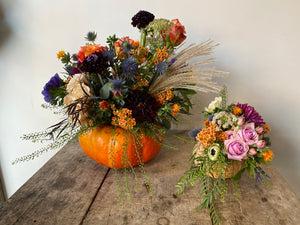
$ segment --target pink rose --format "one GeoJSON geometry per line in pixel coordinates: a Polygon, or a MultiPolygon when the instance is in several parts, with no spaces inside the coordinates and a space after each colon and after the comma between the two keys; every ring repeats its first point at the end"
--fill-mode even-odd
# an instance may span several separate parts
{"type": "Polygon", "coordinates": [[[257,152],[254,148],[250,148],[249,150],[249,154],[252,155],[256,155],[257,153],[257,152]]]}
{"type": "Polygon", "coordinates": [[[245,143],[249,145],[253,145],[253,144],[257,143],[258,139],[259,139],[259,135],[257,133],[254,128],[254,123],[249,123],[242,126],[242,131],[241,129],[238,133],[240,137],[245,143]]]}
{"type": "Polygon", "coordinates": [[[264,130],[263,127],[258,127],[255,129],[258,134],[262,134],[264,130]]]}
{"type": "Polygon", "coordinates": [[[249,149],[249,146],[239,138],[232,138],[224,141],[225,146],[227,155],[229,159],[237,160],[241,161],[242,159],[247,157],[247,153],[249,149]]]}
{"type": "Polygon", "coordinates": [[[241,126],[244,125],[245,121],[245,118],[244,117],[240,117],[239,119],[238,117],[238,120],[237,124],[241,126]]]}
{"type": "Polygon", "coordinates": [[[185,27],[180,23],[178,19],[175,19],[171,20],[171,31],[169,31],[169,39],[171,43],[175,46],[179,45],[180,44],[186,39],[185,33],[185,27]]]}
{"type": "Polygon", "coordinates": [[[259,140],[256,144],[258,148],[262,148],[261,149],[265,147],[266,145],[265,141],[263,140],[259,140]]]}
{"type": "Polygon", "coordinates": [[[229,139],[237,137],[238,135],[235,131],[231,130],[229,130],[225,132],[228,138],[229,139]]]}

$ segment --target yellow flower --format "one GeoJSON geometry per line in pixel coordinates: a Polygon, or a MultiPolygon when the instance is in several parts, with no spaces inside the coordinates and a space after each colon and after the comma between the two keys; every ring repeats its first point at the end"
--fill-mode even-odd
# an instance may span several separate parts
{"type": "Polygon", "coordinates": [[[240,107],[236,106],[232,109],[234,110],[232,111],[234,115],[241,115],[242,113],[242,109],[240,107]]]}
{"type": "Polygon", "coordinates": [[[57,53],[57,58],[60,59],[65,55],[65,51],[62,50],[57,53]]]}

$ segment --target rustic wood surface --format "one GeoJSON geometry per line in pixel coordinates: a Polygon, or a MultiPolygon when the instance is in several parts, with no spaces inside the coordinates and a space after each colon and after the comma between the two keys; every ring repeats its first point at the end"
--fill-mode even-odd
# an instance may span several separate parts
{"type": "MultiPolygon", "coordinates": [[[[190,166],[189,158],[193,145],[182,141],[173,136],[173,134],[186,136],[187,132],[179,131],[167,134],[166,141],[179,148],[177,152],[163,147],[158,155],[144,166],[146,174],[137,167],[135,171],[139,183],[135,185],[135,178],[128,172],[128,178],[131,190],[131,204],[125,199],[123,207],[120,207],[119,193],[118,189],[126,187],[123,180],[125,171],[116,172],[98,164],[86,156],[82,151],[77,141],[71,142],[61,150],[21,188],[5,203],[0,206],[0,224],[7,225],[13,224],[70,225],[76,224],[81,225],[138,225],[142,224],[157,225],[193,225],[212,224],[208,211],[196,212],[195,208],[199,205],[201,199],[199,195],[200,186],[196,185],[186,189],[185,194],[177,196],[174,186],[177,181],[190,166]],[[153,193],[151,196],[144,180],[145,175],[153,184],[153,193]],[[121,185],[117,185],[119,179],[121,185]]],[[[254,224],[291,225],[300,224],[300,201],[285,181],[271,165],[264,170],[272,177],[273,186],[269,188],[262,184],[258,183],[244,174],[240,182],[241,196],[236,200],[230,190],[225,202],[218,202],[224,220],[222,224],[232,224],[243,225],[254,224]]]]}

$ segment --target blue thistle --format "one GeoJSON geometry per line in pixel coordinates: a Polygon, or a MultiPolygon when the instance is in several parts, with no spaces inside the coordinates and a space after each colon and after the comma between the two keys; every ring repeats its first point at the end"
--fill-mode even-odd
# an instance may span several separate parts
{"type": "Polygon", "coordinates": [[[124,86],[125,81],[122,80],[118,78],[112,80],[110,79],[109,81],[111,82],[112,86],[112,92],[116,97],[122,95],[122,90],[124,86]]]}
{"type": "Polygon", "coordinates": [[[108,61],[112,61],[115,55],[115,53],[114,52],[110,50],[107,50],[103,52],[103,57],[107,59],[108,61]]]}
{"type": "Polygon", "coordinates": [[[125,40],[123,42],[122,40],[121,46],[125,53],[128,54],[129,54],[130,50],[133,48],[129,42],[125,40]]]}
{"type": "Polygon", "coordinates": [[[134,73],[137,71],[138,67],[136,60],[132,57],[129,57],[127,58],[123,61],[121,66],[122,72],[122,74],[124,74],[126,79],[130,78],[132,81],[134,77],[134,73]]]}
{"type": "Polygon", "coordinates": [[[161,74],[165,73],[168,67],[167,63],[163,62],[159,62],[156,69],[157,69],[157,73],[160,74],[161,74]]]}
{"type": "Polygon", "coordinates": [[[196,139],[197,134],[200,132],[200,129],[194,129],[190,131],[189,131],[188,135],[190,135],[188,136],[194,139],[196,139]]]}

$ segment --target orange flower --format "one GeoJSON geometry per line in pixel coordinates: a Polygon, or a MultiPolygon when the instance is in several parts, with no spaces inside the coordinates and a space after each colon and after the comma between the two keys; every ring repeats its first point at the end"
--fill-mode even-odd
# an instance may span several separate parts
{"type": "Polygon", "coordinates": [[[85,58],[86,57],[96,52],[101,52],[101,53],[107,48],[103,47],[99,46],[101,45],[95,44],[88,44],[90,45],[82,46],[81,49],[76,56],[80,62],[83,62],[85,58]]]}
{"type": "Polygon", "coordinates": [[[270,150],[269,150],[265,152],[262,156],[265,162],[271,161],[274,155],[274,153],[270,150]]]}
{"type": "Polygon", "coordinates": [[[212,123],[208,121],[207,124],[207,128],[202,129],[197,135],[196,138],[202,144],[204,148],[206,148],[212,144],[216,142],[225,142],[223,141],[227,139],[227,137],[226,133],[222,131],[219,131],[215,128],[217,128],[217,125],[212,123]]]}
{"type": "Polygon", "coordinates": [[[179,105],[175,104],[172,106],[173,111],[172,115],[175,116],[179,111],[181,107],[179,105]]]}
{"type": "Polygon", "coordinates": [[[108,109],[110,106],[110,104],[106,101],[104,100],[99,103],[99,107],[104,110],[108,109]]]}
{"type": "Polygon", "coordinates": [[[165,59],[169,58],[169,55],[167,51],[167,47],[165,45],[165,47],[161,49],[157,49],[157,53],[154,60],[155,65],[157,65],[165,59]]]}
{"type": "Polygon", "coordinates": [[[118,126],[124,129],[132,129],[136,124],[136,122],[134,118],[132,118],[132,111],[126,108],[125,108],[118,110],[114,110],[113,113],[115,115],[112,119],[112,125],[118,126]]]}
{"type": "Polygon", "coordinates": [[[164,105],[166,102],[167,101],[171,101],[173,99],[174,95],[173,91],[170,89],[167,91],[163,92],[154,94],[154,96],[157,101],[160,105],[164,105]]]}
{"type": "Polygon", "coordinates": [[[117,55],[118,55],[118,53],[121,58],[125,55],[122,54],[124,54],[124,50],[122,50],[122,45],[124,42],[128,42],[131,46],[136,47],[140,46],[139,45],[139,41],[135,41],[132,39],[131,39],[127,36],[125,37],[124,37],[115,42],[114,43],[115,50],[117,55]]]}
{"type": "Polygon", "coordinates": [[[137,83],[132,86],[132,89],[135,90],[142,90],[143,87],[149,86],[149,85],[148,81],[144,78],[143,78],[140,76],[135,77],[137,78],[137,83]]]}
{"type": "Polygon", "coordinates": [[[204,126],[207,127],[208,127],[210,123],[207,119],[204,123],[204,126]]]}
{"type": "Polygon", "coordinates": [[[242,109],[240,107],[236,106],[235,105],[232,112],[234,115],[238,115],[237,116],[242,114],[242,109]]]}

